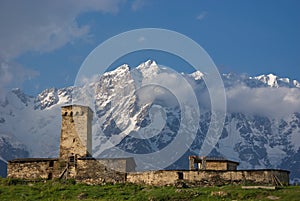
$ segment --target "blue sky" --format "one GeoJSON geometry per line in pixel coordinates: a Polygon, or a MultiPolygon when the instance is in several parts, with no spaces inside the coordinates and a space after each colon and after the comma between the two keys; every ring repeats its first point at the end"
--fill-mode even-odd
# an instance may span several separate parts
{"type": "MultiPolygon", "coordinates": [[[[273,73],[279,76],[300,80],[300,1],[296,0],[194,0],[183,1],[175,0],[138,0],[128,1],[124,0],[76,1],[67,0],[63,1],[44,1],[30,0],[26,1],[10,0],[1,0],[0,8],[0,96],[13,87],[18,87],[24,90],[27,94],[34,95],[47,88],[54,87],[60,88],[73,85],[75,77],[83,61],[92,50],[106,40],[113,36],[129,30],[140,28],[160,28],[173,30],[188,36],[202,46],[211,56],[221,73],[245,73],[251,76],[273,73]]],[[[154,59],[159,63],[180,69],[186,64],[179,59],[156,51],[149,51],[135,54],[116,62],[115,66],[124,62],[134,66],[148,59],[154,59]]]]}

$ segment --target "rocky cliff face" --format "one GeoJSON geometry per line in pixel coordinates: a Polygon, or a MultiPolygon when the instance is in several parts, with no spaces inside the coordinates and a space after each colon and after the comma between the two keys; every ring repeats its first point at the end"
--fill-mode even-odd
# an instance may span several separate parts
{"type": "MultiPolygon", "coordinates": [[[[18,89],[12,90],[0,104],[0,155],[3,161],[18,157],[58,157],[61,118],[60,105],[88,102],[95,114],[93,122],[93,152],[95,157],[104,156],[117,156],[116,149],[120,149],[128,153],[141,154],[153,153],[166,148],[176,138],[182,122],[182,108],[172,90],[176,90],[183,94],[186,90],[175,82],[170,84],[175,87],[168,90],[154,85],[144,86],[143,83],[151,83],[152,78],[162,81],[172,82],[167,76],[178,76],[164,68],[159,67],[154,61],[148,61],[135,68],[124,65],[99,77],[94,81],[82,87],[69,87],[61,89],[47,89],[36,97],[28,96],[18,89]]],[[[253,168],[282,168],[292,171],[291,178],[300,178],[300,111],[297,100],[300,93],[300,85],[298,81],[278,77],[272,74],[255,77],[249,77],[244,75],[226,74],[222,76],[224,82],[228,103],[227,115],[221,137],[210,155],[218,155],[241,162],[240,169],[253,168]]],[[[200,150],[211,121],[211,116],[208,92],[201,72],[196,72],[192,74],[180,74],[193,88],[199,102],[200,109],[199,128],[191,145],[186,148],[186,152],[173,164],[168,168],[187,168],[188,163],[187,156],[191,154],[201,155],[200,150]]],[[[183,109],[193,115],[193,108],[188,105],[183,109]]],[[[189,135],[188,123],[185,123],[185,131],[189,135]]]]}

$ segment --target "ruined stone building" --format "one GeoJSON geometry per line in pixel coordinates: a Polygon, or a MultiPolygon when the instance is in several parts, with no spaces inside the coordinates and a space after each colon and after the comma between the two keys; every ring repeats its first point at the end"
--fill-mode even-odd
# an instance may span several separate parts
{"type": "Polygon", "coordinates": [[[92,110],[88,107],[76,105],[62,107],[62,122],[60,142],[60,154],[58,158],[38,158],[16,159],[8,162],[8,177],[31,180],[40,179],[66,179],[71,178],[77,181],[92,184],[101,184],[105,182],[129,182],[139,184],[145,184],[161,186],[162,185],[175,185],[179,183],[184,183],[187,185],[217,185],[234,184],[287,185],[289,182],[289,171],[272,169],[256,170],[237,170],[238,162],[228,160],[221,158],[213,158],[190,156],[189,158],[190,170],[162,170],[139,172],[135,172],[136,163],[133,158],[121,158],[97,159],[92,157],[92,120],[93,114],[92,110]]]}
{"type": "Polygon", "coordinates": [[[189,156],[189,169],[192,170],[237,170],[237,165],[238,167],[239,163],[234,161],[228,160],[224,158],[217,158],[209,157],[211,158],[194,156],[189,156]]]}

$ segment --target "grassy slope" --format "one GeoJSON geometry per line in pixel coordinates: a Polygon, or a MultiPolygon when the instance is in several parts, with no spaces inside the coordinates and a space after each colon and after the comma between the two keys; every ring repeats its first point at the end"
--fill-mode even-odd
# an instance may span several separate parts
{"type": "Polygon", "coordinates": [[[290,201],[295,200],[300,200],[300,186],[294,186],[286,187],[275,190],[264,190],[260,189],[256,190],[244,190],[239,186],[208,187],[186,188],[164,187],[141,186],[130,184],[109,184],[100,186],[98,185],[92,186],[81,184],[76,184],[72,181],[68,181],[60,182],[56,181],[38,182],[24,182],[16,180],[6,179],[0,179],[0,201],[9,200],[20,200],[24,201],[29,200],[115,200],[119,201],[120,200],[257,200],[286,200],[290,201]]]}

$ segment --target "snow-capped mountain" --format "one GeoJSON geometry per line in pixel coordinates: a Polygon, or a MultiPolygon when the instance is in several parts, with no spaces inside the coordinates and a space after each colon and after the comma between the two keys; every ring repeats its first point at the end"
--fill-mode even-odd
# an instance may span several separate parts
{"type": "Polygon", "coordinates": [[[239,83],[237,82],[242,83],[247,85],[247,86],[255,88],[260,87],[267,87],[278,88],[282,87],[293,88],[300,88],[300,83],[296,80],[292,80],[288,78],[282,78],[277,76],[273,74],[254,76],[256,77],[250,77],[246,75],[241,75],[230,73],[228,74],[223,74],[223,79],[225,78],[224,82],[228,81],[227,82],[227,84],[232,85],[239,83]]]}
{"type": "Polygon", "coordinates": [[[300,88],[300,83],[296,80],[291,80],[288,78],[281,78],[277,76],[272,74],[267,74],[269,75],[262,75],[254,77],[250,77],[250,79],[255,79],[260,81],[266,84],[271,87],[277,87],[275,88],[284,87],[295,87],[300,88]]]}
{"type": "MultiPolygon", "coordinates": [[[[32,97],[25,94],[19,89],[15,89],[8,93],[5,99],[0,101],[0,160],[4,161],[19,157],[58,157],[61,118],[60,113],[60,106],[67,104],[76,103],[89,105],[94,111],[93,130],[93,153],[94,157],[105,156],[117,156],[116,147],[129,153],[142,154],[152,153],[163,149],[171,143],[182,128],[185,133],[192,133],[193,129],[188,126],[195,118],[195,105],[184,104],[183,109],[178,96],[190,98],[186,84],[190,85],[194,91],[200,106],[199,127],[194,139],[182,157],[168,168],[188,168],[187,156],[191,154],[198,155],[211,121],[212,114],[209,108],[209,94],[204,81],[205,74],[198,71],[191,74],[177,74],[159,66],[153,61],[148,61],[135,68],[131,68],[127,65],[123,65],[116,69],[106,73],[84,86],[59,89],[46,89],[36,97],[32,97]],[[183,110],[188,113],[191,118],[182,123],[183,110]],[[158,83],[168,87],[159,87],[158,83]],[[184,80],[177,79],[182,76],[184,80]]],[[[224,74],[222,77],[225,87],[228,103],[228,108],[223,130],[221,137],[210,155],[218,155],[241,162],[240,168],[279,168],[291,170],[291,178],[300,178],[300,108],[299,104],[300,90],[300,85],[299,81],[281,78],[271,74],[252,77],[234,74],[224,74]]],[[[175,155],[178,150],[173,150],[175,155]]]]}

